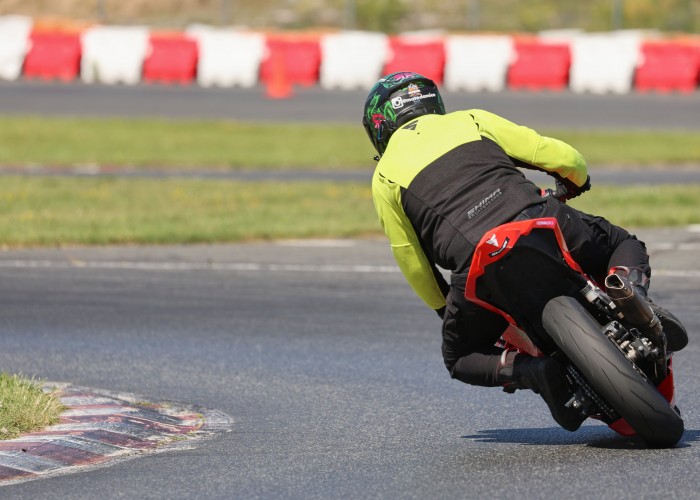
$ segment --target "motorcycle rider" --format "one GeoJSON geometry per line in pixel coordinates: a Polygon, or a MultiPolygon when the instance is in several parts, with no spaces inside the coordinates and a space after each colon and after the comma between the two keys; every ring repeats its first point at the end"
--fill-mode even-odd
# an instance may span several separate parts
{"type": "MultiPolygon", "coordinates": [[[[601,217],[583,213],[562,203],[591,189],[585,160],[573,147],[483,110],[474,109],[447,113],[435,82],[415,72],[397,72],[383,77],[370,91],[364,107],[363,125],[379,156],[372,183],[374,205],[400,269],[418,296],[442,318],[443,358],[452,378],[477,386],[501,386],[509,392],[527,388],[541,395],[559,426],[574,432],[584,420],[577,411],[564,406],[571,396],[561,363],[551,358],[535,358],[494,346],[508,325],[504,318],[464,299],[464,290],[473,250],[486,231],[506,222],[541,217],[557,218],[571,254],[587,274],[601,279],[611,271],[626,276],[646,298],[651,270],[644,242],[601,217]],[[558,198],[542,198],[540,189],[526,178],[516,166],[543,171],[556,178],[558,198]],[[449,286],[436,266],[451,271],[449,286]]],[[[674,315],[650,302],[662,325],[669,351],[679,351],[687,344],[687,331],[674,315]]]]}

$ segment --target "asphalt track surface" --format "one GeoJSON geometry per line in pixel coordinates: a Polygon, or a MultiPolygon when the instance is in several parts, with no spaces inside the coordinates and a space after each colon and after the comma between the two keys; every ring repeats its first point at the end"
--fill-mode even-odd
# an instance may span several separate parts
{"type": "Polygon", "coordinates": [[[398,272],[384,240],[294,241],[260,244],[147,247],[76,248],[3,251],[0,255],[0,298],[3,303],[0,366],[5,370],[86,386],[134,393],[148,400],[179,401],[219,409],[234,418],[233,431],[190,449],[157,454],[82,473],[2,487],[2,498],[540,498],[697,498],[697,469],[700,464],[700,359],[698,294],[700,290],[699,228],[638,232],[649,246],[656,272],[653,282],[654,297],[681,317],[691,332],[691,344],[675,360],[678,403],[685,417],[686,433],[676,450],[646,450],[635,441],[619,437],[600,423],[587,423],[575,434],[557,428],[539,397],[524,390],[510,396],[497,389],[472,388],[450,379],[441,361],[439,319],[420,304],[398,272]]]}
{"type": "MultiPolygon", "coordinates": [[[[653,295],[682,319],[691,333],[691,345],[675,358],[678,403],[687,423],[684,438],[675,450],[648,450],[594,422],[573,434],[556,427],[539,397],[526,391],[510,396],[497,390],[469,387],[449,379],[440,356],[439,320],[418,301],[398,273],[385,241],[332,241],[174,247],[125,247],[10,250],[0,251],[1,369],[82,386],[134,393],[152,401],[178,401],[220,410],[234,418],[233,432],[186,449],[152,455],[77,474],[1,487],[1,498],[245,498],[582,498],[697,497],[697,470],[700,463],[699,351],[700,231],[676,229],[638,232],[650,247],[654,268],[653,295]]],[[[0,114],[205,117],[259,120],[353,121],[365,92],[329,93],[316,89],[298,90],[294,100],[265,101],[263,89],[239,90],[148,87],[115,87],[2,83],[0,87],[0,114]]],[[[698,128],[699,96],[585,96],[508,93],[446,96],[449,107],[483,107],[537,126],[600,126],[652,128],[698,128]]]]}
{"type": "MultiPolygon", "coordinates": [[[[223,89],[194,86],[120,86],[88,85],[77,83],[62,85],[26,82],[0,82],[0,114],[15,114],[91,116],[157,116],[169,118],[213,118],[257,121],[336,122],[360,124],[367,91],[327,91],[317,87],[295,89],[292,98],[280,100],[266,99],[264,87],[223,89]]],[[[692,130],[700,128],[700,92],[688,94],[644,94],[608,95],[574,94],[570,92],[522,92],[443,93],[448,110],[482,108],[502,115],[516,122],[535,127],[600,129],[613,128],[692,130]]]]}

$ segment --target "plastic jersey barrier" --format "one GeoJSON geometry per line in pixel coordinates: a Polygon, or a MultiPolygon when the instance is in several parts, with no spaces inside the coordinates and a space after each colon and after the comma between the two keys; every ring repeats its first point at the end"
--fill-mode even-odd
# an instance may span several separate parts
{"type": "Polygon", "coordinates": [[[688,93],[694,91],[698,84],[698,78],[700,70],[700,43],[696,46],[679,42],[666,41],[664,42],[646,42],[642,44],[641,51],[642,56],[640,65],[637,69],[635,77],[635,89],[644,92],[648,91],[669,92],[676,91],[688,93]]]}
{"type": "Polygon", "coordinates": [[[572,41],[572,61],[570,73],[570,88],[575,92],[580,93],[589,92],[598,94],[611,93],[623,94],[631,91],[634,74],[640,58],[639,46],[641,41],[635,36],[620,35],[614,34],[588,34],[575,37],[572,41]]]}
{"type": "Polygon", "coordinates": [[[77,78],[80,72],[81,58],[81,45],[79,33],[49,32],[34,31],[30,37],[30,48],[25,59],[24,74],[25,78],[35,78],[49,80],[71,81],[77,78]]]}
{"type": "Polygon", "coordinates": [[[196,39],[199,47],[199,57],[197,69],[197,82],[201,85],[207,87],[217,86],[222,87],[253,87],[258,81],[258,76],[261,62],[265,52],[265,38],[262,34],[228,29],[220,29],[207,26],[197,25],[187,28],[186,33],[196,39]]]}
{"type": "Polygon", "coordinates": [[[513,42],[511,37],[496,35],[492,36],[484,35],[453,35],[446,38],[446,58],[444,84],[446,89],[452,91],[473,91],[486,90],[495,92],[504,90],[506,83],[506,76],[513,57],[513,42]]]}
{"type": "Polygon", "coordinates": [[[321,51],[319,37],[285,36],[278,36],[272,35],[267,37],[265,55],[260,68],[260,80],[267,85],[272,84],[275,80],[285,79],[291,84],[297,84],[305,86],[311,86],[317,84],[319,79],[319,70],[321,62],[321,51]]]}
{"type": "Polygon", "coordinates": [[[320,84],[325,89],[332,89],[351,90],[356,89],[369,90],[377,81],[381,75],[388,53],[388,36],[382,33],[346,31],[322,36],[321,43],[322,57],[320,71],[320,84]]]}
{"type": "Polygon", "coordinates": [[[196,41],[192,38],[182,34],[151,34],[146,58],[143,67],[143,80],[148,83],[167,83],[188,84],[193,82],[196,76],[198,57],[198,49],[196,41]]]}
{"type": "Polygon", "coordinates": [[[32,19],[26,16],[11,15],[9,16],[0,16],[0,79],[9,80],[15,80],[19,78],[22,72],[22,68],[29,45],[29,38],[33,23],[32,19]]]}
{"type": "Polygon", "coordinates": [[[418,37],[399,36],[390,38],[388,59],[383,71],[386,74],[402,71],[414,71],[427,77],[439,84],[443,83],[445,59],[445,48],[442,39],[425,39],[418,37]]]}
{"type": "Polygon", "coordinates": [[[569,71],[571,58],[569,45],[565,43],[552,43],[536,40],[517,40],[514,45],[515,56],[513,63],[508,70],[508,86],[513,89],[550,90],[563,90],[568,84],[569,71]]]}
{"type": "Polygon", "coordinates": [[[87,83],[96,83],[115,84],[120,83],[134,85],[141,81],[143,62],[145,58],[148,45],[149,30],[144,27],[104,26],[97,26],[87,29],[82,36],[83,55],[81,66],[81,79],[87,83]]]}

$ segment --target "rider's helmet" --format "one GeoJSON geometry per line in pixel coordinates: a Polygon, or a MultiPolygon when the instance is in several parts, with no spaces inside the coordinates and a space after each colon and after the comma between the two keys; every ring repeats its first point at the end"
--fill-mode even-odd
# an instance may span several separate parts
{"type": "Polygon", "coordinates": [[[378,81],[371,90],[367,98],[364,108],[363,125],[372,143],[379,154],[383,154],[390,138],[394,131],[407,122],[417,117],[427,114],[445,114],[445,108],[440,94],[436,85],[432,80],[417,73],[409,72],[397,72],[385,76],[378,81]]]}

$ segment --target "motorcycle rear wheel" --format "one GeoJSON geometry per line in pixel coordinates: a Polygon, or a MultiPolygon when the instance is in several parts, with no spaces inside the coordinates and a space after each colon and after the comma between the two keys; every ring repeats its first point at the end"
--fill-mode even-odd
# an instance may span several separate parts
{"type": "Polygon", "coordinates": [[[682,437],[684,430],[683,420],[659,392],[622,352],[618,346],[604,334],[600,325],[575,298],[564,296],[560,296],[549,301],[543,312],[543,324],[552,339],[597,392],[618,414],[624,418],[650,448],[672,448],[682,437]]]}

